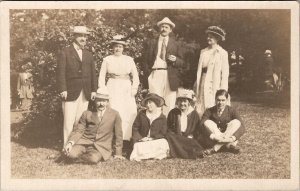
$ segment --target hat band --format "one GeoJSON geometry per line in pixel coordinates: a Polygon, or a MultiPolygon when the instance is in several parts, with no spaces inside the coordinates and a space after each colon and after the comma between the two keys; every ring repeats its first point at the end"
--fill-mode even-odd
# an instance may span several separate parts
{"type": "Polygon", "coordinates": [[[206,30],[206,33],[212,33],[217,35],[223,38],[221,39],[224,40],[225,40],[225,36],[224,35],[219,33],[215,31],[210,30],[206,30]]]}

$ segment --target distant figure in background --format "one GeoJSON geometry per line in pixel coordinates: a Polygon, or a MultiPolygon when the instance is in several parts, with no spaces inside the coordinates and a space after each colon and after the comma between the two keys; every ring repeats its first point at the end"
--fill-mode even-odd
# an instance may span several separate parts
{"type": "Polygon", "coordinates": [[[33,97],[34,97],[33,93],[34,93],[33,81],[33,77],[31,73],[31,62],[29,62],[27,63],[21,67],[21,71],[18,76],[17,85],[17,89],[18,95],[20,99],[20,104],[19,108],[20,110],[29,111],[29,110],[31,106],[33,97]]]}
{"type": "Polygon", "coordinates": [[[212,147],[205,150],[204,153],[206,155],[210,155],[217,152],[224,146],[231,152],[238,154],[240,150],[237,146],[238,139],[244,134],[245,130],[243,123],[237,111],[232,107],[227,105],[226,103],[228,100],[228,92],[222,89],[217,91],[215,95],[215,99],[216,105],[206,110],[201,120],[202,133],[206,134],[206,139],[205,146],[212,147]]]}
{"type": "Polygon", "coordinates": [[[60,55],[57,60],[58,64],[57,71],[57,82],[58,90],[62,99],[62,107],[64,118],[63,131],[64,129],[64,146],[68,138],[73,129],[73,126],[76,126],[82,114],[88,107],[89,99],[94,100],[96,94],[97,88],[97,84],[96,73],[93,55],[87,50],[85,48],[87,37],[89,33],[85,26],[75,26],[72,32],[74,35],[74,40],[72,44],[62,50],[60,55]]]}
{"type": "Polygon", "coordinates": [[[221,28],[217,26],[210,26],[206,31],[207,37],[208,47],[201,50],[198,66],[197,74],[197,78],[195,84],[195,91],[197,100],[195,105],[200,117],[201,118],[205,110],[215,105],[214,97],[217,90],[222,89],[228,90],[229,66],[228,55],[227,51],[222,48],[218,43],[225,40],[225,31],[221,28]]]}
{"type": "Polygon", "coordinates": [[[266,50],[264,56],[264,63],[263,67],[264,83],[266,85],[266,89],[269,90],[274,88],[277,84],[278,80],[278,76],[275,71],[274,59],[273,59],[271,50],[266,50]]]}

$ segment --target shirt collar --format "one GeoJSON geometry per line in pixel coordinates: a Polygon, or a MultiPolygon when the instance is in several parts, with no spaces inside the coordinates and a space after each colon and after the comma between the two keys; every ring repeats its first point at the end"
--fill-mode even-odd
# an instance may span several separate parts
{"type": "MultiPolygon", "coordinates": [[[[102,118],[106,110],[106,107],[105,109],[101,111],[102,116],[102,118]]],[[[99,118],[99,112],[97,110],[97,114],[99,118]]]]}
{"type": "Polygon", "coordinates": [[[73,45],[75,49],[75,50],[80,51],[78,50],[83,50],[75,43],[73,43],[73,45]]]}
{"type": "Polygon", "coordinates": [[[166,41],[167,43],[169,39],[169,36],[163,37],[163,36],[160,35],[159,37],[159,41],[163,41],[163,40],[165,37],[166,41]]]}

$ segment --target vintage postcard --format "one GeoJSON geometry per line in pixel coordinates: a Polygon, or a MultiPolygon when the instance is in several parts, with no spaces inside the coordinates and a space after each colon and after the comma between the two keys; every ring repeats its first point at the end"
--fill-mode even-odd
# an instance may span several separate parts
{"type": "Polygon", "coordinates": [[[200,1],[153,1],[60,2],[56,1],[42,2],[6,2],[1,2],[0,68],[1,98],[1,190],[299,190],[299,3],[295,1],[280,2],[276,1],[200,1]]]}

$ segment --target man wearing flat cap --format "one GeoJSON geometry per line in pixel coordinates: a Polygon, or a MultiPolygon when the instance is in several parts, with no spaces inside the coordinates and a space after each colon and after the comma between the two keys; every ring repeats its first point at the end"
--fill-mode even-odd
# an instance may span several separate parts
{"type": "Polygon", "coordinates": [[[97,88],[97,81],[95,68],[94,59],[91,53],[84,48],[86,44],[87,35],[89,34],[85,26],[75,26],[72,32],[74,35],[74,40],[72,44],[68,47],[64,48],[58,58],[57,79],[58,90],[60,95],[62,99],[62,106],[64,118],[63,128],[64,136],[64,146],[66,143],[67,139],[72,131],[75,124],[76,126],[82,113],[88,108],[88,102],[91,98],[93,100],[95,96],[97,88]]]}
{"type": "Polygon", "coordinates": [[[113,150],[113,139],[115,136],[115,159],[126,159],[122,155],[123,140],[122,137],[122,126],[121,119],[119,113],[108,106],[109,102],[109,96],[107,88],[103,88],[97,90],[95,97],[95,111],[85,111],[82,115],[78,124],[74,128],[70,135],[64,150],[65,155],[71,159],[80,159],[88,163],[95,164],[102,160],[106,161],[111,158],[113,150]]]}
{"type": "Polygon", "coordinates": [[[175,108],[176,96],[176,92],[181,83],[179,69],[186,67],[182,59],[182,53],[178,44],[175,39],[169,36],[173,29],[174,29],[175,25],[169,18],[165,17],[165,18],[157,23],[160,31],[160,35],[158,38],[149,40],[144,46],[143,55],[143,64],[142,66],[144,78],[144,84],[145,88],[148,88],[150,93],[155,93],[164,98],[167,105],[163,107],[163,112],[166,116],[171,109],[175,108]]]}

